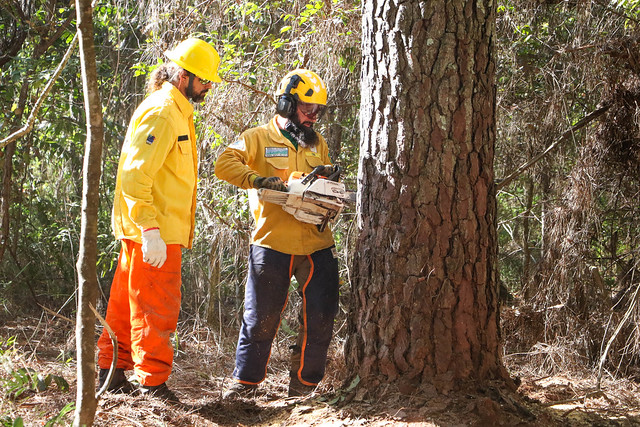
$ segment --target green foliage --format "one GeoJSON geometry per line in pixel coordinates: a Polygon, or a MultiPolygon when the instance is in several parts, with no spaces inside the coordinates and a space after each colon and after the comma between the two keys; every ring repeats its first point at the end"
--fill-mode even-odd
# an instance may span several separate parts
{"type": "Polygon", "coordinates": [[[10,337],[5,340],[0,340],[0,362],[9,377],[0,379],[0,384],[2,388],[4,396],[11,399],[17,399],[27,392],[41,392],[47,390],[53,382],[61,392],[65,392],[69,390],[69,384],[62,376],[51,374],[44,375],[29,367],[22,367],[15,370],[13,359],[17,353],[15,337],[10,337]]]}
{"type": "Polygon", "coordinates": [[[70,402],[62,408],[58,414],[57,414],[46,422],[45,427],[52,427],[62,423],[66,415],[74,411],[75,409],[75,402],[70,402]]]}
{"type": "Polygon", "coordinates": [[[635,27],[637,24],[637,20],[640,15],[640,0],[612,0],[611,3],[613,5],[624,13],[628,15],[629,19],[625,22],[628,27],[630,25],[635,27]]]}
{"type": "Polygon", "coordinates": [[[360,381],[359,375],[356,375],[352,380],[347,388],[338,390],[333,398],[328,400],[323,397],[319,400],[322,401],[327,400],[328,405],[334,405],[339,404],[345,401],[346,397],[354,391],[358,385],[360,381]]]}
{"type": "MultiPolygon", "coordinates": [[[[358,84],[360,60],[360,4],[359,0],[238,2],[228,0],[195,5],[186,1],[148,2],[143,12],[135,2],[98,2],[93,13],[105,133],[98,227],[98,275],[102,287],[108,290],[120,247],[111,234],[111,208],[119,153],[131,114],[144,96],[145,77],[163,60],[162,52],[191,34],[211,42],[221,54],[220,74],[226,81],[215,86],[203,106],[195,109],[200,158],[197,228],[192,251],[184,251],[184,315],[201,315],[208,305],[213,261],[220,259],[219,298],[228,307],[222,312],[235,322],[233,311],[241,306],[241,287],[245,276],[247,243],[252,224],[246,193],[216,179],[213,168],[218,154],[246,128],[267,122],[273,113],[275,86],[290,69],[300,66],[316,70],[330,86],[330,112],[318,128],[335,149],[335,161],[345,167],[351,187],[355,188],[359,137],[357,119],[359,103],[358,84]],[[331,132],[338,127],[342,131],[334,136],[331,132]]],[[[86,134],[79,58],[75,52],[44,104],[31,134],[17,142],[11,186],[12,201],[7,251],[0,261],[0,311],[5,317],[40,309],[34,301],[70,316],[75,308],[76,262],[78,251],[83,157],[86,134]]],[[[30,22],[41,26],[37,31],[26,22],[17,23],[30,31],[19,53],[2,67],[0,75],[0,127],[3,138],[6,130],[24,125],[31,108],[75,35],[73,8],[59,0],[52,3],[37,2],[30,22]],[[57,36],[46,50],[40,46],[54,31],[57,36]],[[71,26],[59,28],[70,17],[71,26]]],[[[336,228],[336,240],[341,250],[349,242],[350,216],[345,214],[336,228]]]]}
{"type": "MultiPolygon", "coordinates": [[[[74,294],[76,277],[75,264],[78,250],[83,157],[86,136],[82,88],[78,57],[74,55],[44,102],[32,133],[17,142],[13,163],[10,221],[9,243],[11,256],[0,259],[0,287],[3,293],[3,310],[10,313],[24,302],[36,298],[39,303],[58,308],[74,294]]],[[[134,5],[130,3],[129,9],[103,4],[97,6],[95,26],[98,54],[100,58],[98,71],[106,111],[105,126],[104,168],[102,197],[104,208],[99,211],[99,274],[108,279],[116,254],[110,229],[110,200],[115,176],[114,169],[130,109],[121,107],[131,95],[130,90],[119,91],[136,80],[126,72],[136,59],[129,53],[136,45],[134,5]]],[[[6,64],[0,74],[0,130],[22,126],[31,107],[69,46],[75,31],[75,27],[58,28],[70,17],[75,17],[75,11],[68,3],[56,2],[50,4],[38,3],[32,21],[33,28],[18,55],[6,64]],[[47,32],[59,35],[45,51],[42,46],[48,43],[47,32]]],[[[65,311],[70,312],[75,305],[71,303],[65,311]]]]}
{"type": "Polygon", "coordinates": [[[4,427],[22,427],[24,426],[24,422],[22,418],[18,417],[14,419],[9,416],[3,416],[5,417],[0,418],[0,425],[4,427]]]}
{"type": "Polygon", "coordinates": [[[69,390],[69,384],[63,377],[51,374],[44,375],[37,373],[34,369],[26,367],[10,372],[10,378],[3,381],[4,393],[6,397],[13,399],[18,399],[24,392],[43,392],[53,383],[57,384],[58,389],[64,392],[69,390]]]}

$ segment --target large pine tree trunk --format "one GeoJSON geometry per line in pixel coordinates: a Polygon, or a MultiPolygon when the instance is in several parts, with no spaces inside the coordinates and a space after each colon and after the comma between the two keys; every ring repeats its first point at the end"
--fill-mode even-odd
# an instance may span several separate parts
{"type": "Polygon", "coordinates": [[[496,208],[493,177],[495,126],[495,91],[494,36],[495,4],[489,0],[409,1],[400,3],[366,0],[363,13],[363,58],[358,220],[360,231],[353,267],[353,302],[346,356],[370,389],[381,383],[416,385],[429,382],[445,393],[463,380],[507,379],[501,360],[496,268],[496,208]]]}
{"type": "Polygon", "coordinates": [[[74,426],[89,426],[93,424],[97,403],[95,392],[95,315],[90,308],[96,305],[98,289],[96,266],[97,256],[97,224],[99,200],[99,186],[101,171],[101,156],[103,141],[103,124],[102,111],[97,79],[97,70],[94,40],[91,0],[76,0],[77,24],[80,37],[80,48],[87,132],[83,170],[83,191],[80,246],[77,264],[78,276],[78,290],[76,336],[78,385],[74,426]]]}

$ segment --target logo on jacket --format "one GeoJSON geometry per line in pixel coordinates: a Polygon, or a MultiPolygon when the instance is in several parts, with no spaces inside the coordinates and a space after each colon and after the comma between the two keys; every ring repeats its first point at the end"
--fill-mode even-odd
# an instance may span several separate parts
{"type": "Polygon", "coordinates": [[[146,139],[146,143],[149,145],[150,145],[154,142],[155,138],[155,136],[154,136],[150,134],[149,134],[146,139]]]}
{"type": "Polygon", "coordinates": [[[246,149],[245,143],[243,139],[239,139],[229,145],[229,148],[245,151],[246,149]]]}
{"type": "Polygon", "coordinates": [[[265,147],[265,156],[266,158],[275,157],[288,157],[288,148],[286,147],[265,147]]]}

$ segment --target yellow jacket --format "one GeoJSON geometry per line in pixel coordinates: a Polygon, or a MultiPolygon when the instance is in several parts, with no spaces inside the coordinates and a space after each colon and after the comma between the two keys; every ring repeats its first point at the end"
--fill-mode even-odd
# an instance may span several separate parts
{"type": "Polygon", "coordinates": [[[301,222],[283,210],[282,206],[258,200],[256,189],[252,189],[249,179],[253,174],[265,177],[278,176],[285,182],[293,171],[311,172],[316,166],[330,164],[327,142],[320,135],[318,144],[312,148],[299,147],[297,151],[289,140],[281,134],[274,117],[269,123],[245,131],[236,142],[227,147],[217,160],[215,166],[215,173],[217,177],[243,189],[249,189],[249,204],[255,220],[255,228],[252,234],[252,244],[273,249],[287,254],[298,255],[307,255],[322,249],[328,248],[334,244],[332,233],[328,227],[320,233],[315,225],[301,222]]]}
{"type": "Polygon", "coordinates": [[[165,82],[162,88],[151,94],[138,106],[130,122],[119,161],[113,209],[112,224],[116,238],[141,242],[141,229],[158,227],[165,244],[177,244],[190,248],[192,243],[195,223],[197,164],[196,144],[192,105],[172,84],[165,82]]]}

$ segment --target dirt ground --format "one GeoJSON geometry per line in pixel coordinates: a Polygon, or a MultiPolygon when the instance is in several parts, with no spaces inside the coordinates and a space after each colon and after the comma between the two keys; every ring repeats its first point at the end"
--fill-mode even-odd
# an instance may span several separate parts
{"type": "MultiPolygon", "coordinates": [[[[520,384],[516,393],[494,385],[471,386],[460,392],[446,396],[426,387],[409,394],[389,388],[372,397],[363,390],[343,383],[350,370],[342,362],[339,341],[332,350],[325,379],[315,393],[303,398],[287,398],[287,341],[278,339],[273,350],[267,378],[254,398],[226,401],[221,398],[233,367],[235,339],[231,332],[220,340],[221,332],[182,323],[177,334],[174,371],[168,383],[178,396],[182,404],[168,404],[156,398],[106,393],[99,401],[95,421],[96,426],[403,426],[621,426],[640,425],[640,384],[606,375],[598,392],[595,388],[597,381],[590,373],[563,372],[555,375],[540,375],[538,367],[527,365],[521,357],[504,357],[511,374],[520,384]]],[[[39,319],[15,319],[0,325],[0,394],[0,426],[12,426],[19,417],[26,426],[53,425],[69,425],[73,418],[73,409],[65,414],[64,408],[75,400],[76,386],[73,356],[75,343],[72,324],[62,319],[44,316],[39,319]],[[17,398],[6,394],[14,373],[21,368],[32,368],[44,379],[48,374],[63,378],[69,383],[69,390],[53,381],[42,391],[26,390],[17,398]]]]}

